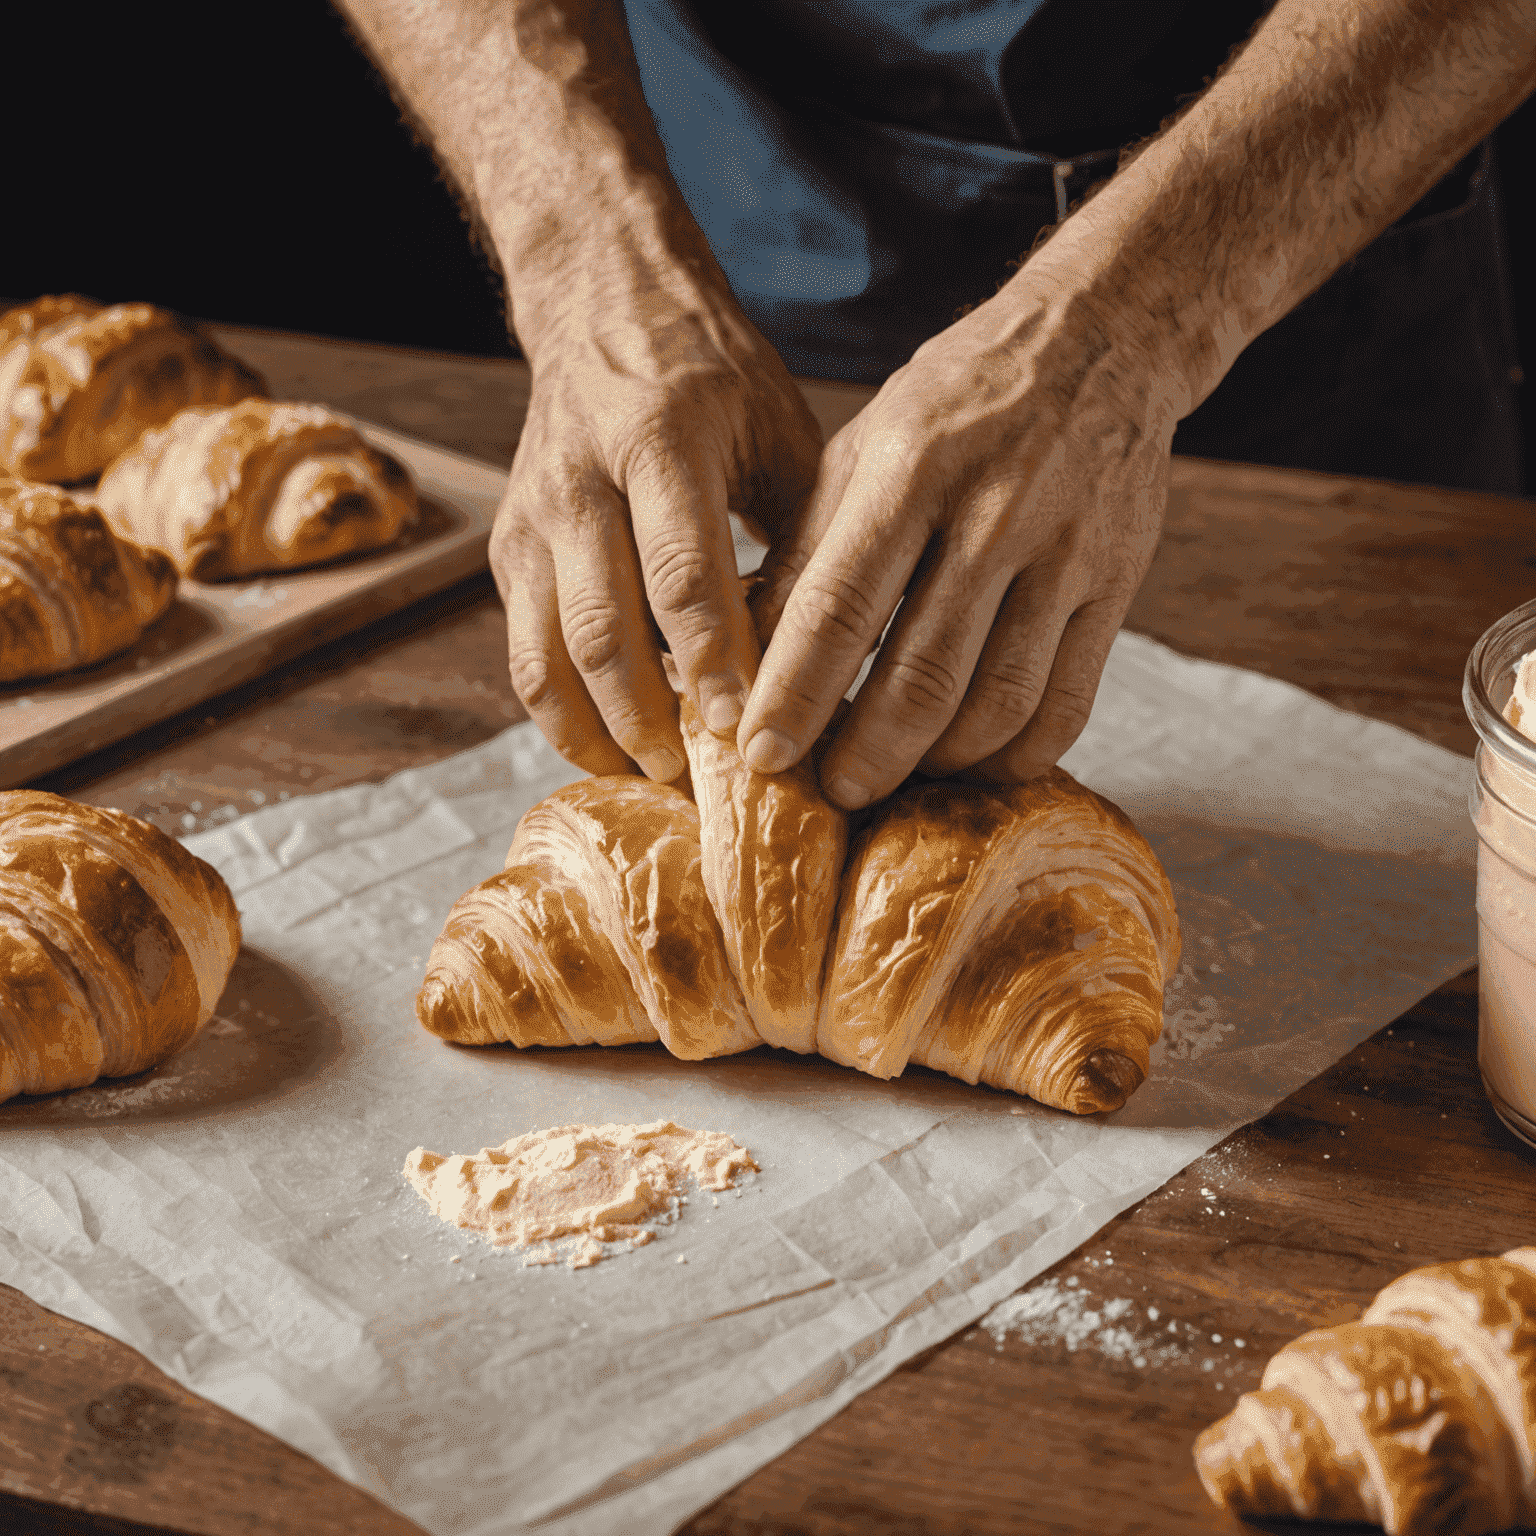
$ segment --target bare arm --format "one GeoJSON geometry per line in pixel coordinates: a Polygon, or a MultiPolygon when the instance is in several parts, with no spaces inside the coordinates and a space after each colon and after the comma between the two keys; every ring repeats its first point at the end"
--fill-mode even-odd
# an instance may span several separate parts
{"type": "Polygon", "coordinates": [[[777,770],[805,754],[906,594],[871,673],[822,763],[832,797],[851,807],[887,792],[913,768],[1023,779],[1053,764],[1082,730],[1115,632],[1152,558],[1165,506],[1170,444],[1176,422],[1209,395],[1243,349],[1405,210],[1523,99],[1536,83],[1536,3],[1515,0],[1280,0],[1238,57],[1192,107],[1067,221],[997,294],[931,341],[827,447],[815,492],[777,549],[755,609],[760,633],[773,633],[737,739],[755,766],[777,770]]]}
{"type": "Polygon", "coordinates": [[[813,420],[775,353],[745,318],[671,176],[639,80],[621,0],[337,0],[458,186],[505,276],[512,323],[534,369],[534,393],[492,545],[492,566],[507,605],[512,682],[531,715],[563,754],[594,772],[627,772],[633,758],[656,779],[671,780],[684,766],[673,697],[662,670],[653,617],[712,727],[733,730],[755,673],[759,647],[737,583],[727,508],[772,533],[809,490],[821,441],[813,420]]]}
{"type": "Polygon", "coordinates": [[[1536,83],[1536,5],[1530,0],[1280,0],[1233,64],[1172,129],[1152,142],[1081,215],[1056,257],[1067,262],[1113,245],[1120,257],[1099,288],[1105,300],[1126,311],[1152,301],[1157,307],[1157,333],[1181,353],[1191,409],[1209,395],[1245,346],[1289,311],[1410,207],[1528,96],[1536,83]]]}

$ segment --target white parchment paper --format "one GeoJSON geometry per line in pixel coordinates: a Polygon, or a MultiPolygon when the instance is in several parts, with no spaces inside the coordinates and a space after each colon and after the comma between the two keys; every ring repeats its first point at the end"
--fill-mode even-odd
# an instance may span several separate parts
{"type": "Polygon", "coordinates": [[[189,1051],[142,1078],[0,1107],[0,1280],[137,1348],[181,1382],[315,1456],[439,1535],[665,1533],[918,1352],[967,1325],[1232,1131],[1271,1106],[1474,958],[1474,843],[1466,812],[1468,760],[1257,675],[1183,658],[1145,639],[1120,636],[1087,731],[1065,765],[1127,809],[1161,854],[1178,896],[1186,946],[1149,1081],[1118,1115],[1086,1121],[920,1070],[886,1084],[819,1060],[765,1051],[702,1064],[673,1061],[659,1046],[532,1052],[454,1049],[418,1028],[412,1003],[432,940],[456,897],[500,866],[516,819],[572,773],[527,725],[428,769],[269,808],[187,841],[230,881],[244,916],[246,945],[214,1024],[189,1051]],[[727,1131],[754,1152],[765,1171],[742,1193],[696,1197],[656,1243],[588,1270],[528,1267],[436,1222],[399,1174],[412,1147],[471,1152],[537,1126],[647,1120],[727,1131]]]}

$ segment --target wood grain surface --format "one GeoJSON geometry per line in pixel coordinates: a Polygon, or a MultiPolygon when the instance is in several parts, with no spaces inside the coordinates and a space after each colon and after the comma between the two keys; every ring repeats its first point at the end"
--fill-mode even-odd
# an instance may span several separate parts
{"type": "MultiPolygon", "coordinates": [[[[1492,1117],[1476,1079],[1476,973],[1451,983],[1121,1217],[1030,1287],[1047,1305],[1033,1337],[971,1330],[913,1361],[686,1525],[691,1536],[968,1536],[995,1533],[1230,1531],[1237,1528],[1204,1498],[1189,1456],[1194,1435],[1257,1382],[1268,1355],[1305,1328],[1354,1316],[1393,1275],[1416,1265],[1536,1241],[1536,1158],[1492,1117]],[[1125,1335],[1106,1346],[1087,1320],[1110,1304],[1125,1335]]],[[[1474,742],[1458,702],[1462,663],[1482,628],[1536,591],[1536,503],[1247,467],[1177,461],[1164,543],[1128,622],[1179,650],[1268,673],[1467,753],[1474,742]]],[[[179,833],[217,824],[265,801],[373,779],[465,749],[523,717],[507,682],[502,617],[484,576],[317,651],[180,718],[51,775],[37,786],[131,811],[179,833]]],[[[274,1439],[184,1391],[132,1351],[0,1287],[0,1532],[393,1533],[416,1528],[274,1439]]],[[[528,386],[521,366],[230,329],[221,336],[287,393],[320,400],[501,464],[509,463],[528,386]]],[[[829,428],[853,415],[867,391],[816,385],[807,394],[829,428]]]]}

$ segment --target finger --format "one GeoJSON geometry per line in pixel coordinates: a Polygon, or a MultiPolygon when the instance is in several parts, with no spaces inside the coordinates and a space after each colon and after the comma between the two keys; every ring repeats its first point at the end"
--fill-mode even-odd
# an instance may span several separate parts
{"type": "Polygon", "coordinates": [[[920,761],[921,771],[934,776],[949,776],[976,764],[1007,745],[1028,724],[1045,692],[1064,629],[1074,608],[1051,575],[1036,568],[1021,573],[1012,582],[982,648],[959,711],[920,761]]]}
{"type": "Polygon", "coordinates": [[[778,772],[798,762],[831,716],[897,607],[932,531],[931,512],[915,513],[902,493],[907,479],[901,446],[893,441],[873,456],[866,450],[823,534],[791,590],[761,665],[736,738],[745,758],[759,772],[778,772]]]}
{"type": "Polygon", "coordinates": [[[1086,725],[1109,652],[1127,604],[1119,598],[1104,598],[1082,606],[1065,624],[1042,698],[1026,726],[1005,746],[977,764],[970,775],[995,782],[1022,782],[1050,769],[1074,743],[1086,725]]]}
{"type": "Polygon", "coordinates": [[[857,466],[858,418],[833,437],[824,450],[814,485],[765,555],[751,594],[749,609],[760,645],[766,649],[777,626],[792,589],[830,525],[857,466]]]}
{"type": "Polygon", "coordinates": [[[561,632],[553,564],[543,542],[529,532],[520,539],[521,549],[509,550],[493,563],[506,610],[509,664],[512,686],[530,717],[562,757],[595,775],[634,773],[636,765],[613,740],[568,653],[561,632]]]}
{"type": "Polygon", "coordinates": [[[562,511],[550,540],[561,631],[568,654],[614,741],[655,781],[669,783],[685,769],[675,695],[667,683],[653,635],[634,542],[621,498],[610,483],[592,476],[562,511]]]}
{"type": "Polygon", "coordinates": [[[708,453],[683,450],[654,456],[628,480],[630,516],[650,610],[665,637],[684,689],[694,698],[709,729],[722,734],[734,733],[757,669],[759,649],[739,579],[727,508],[727,485],[717,457],[708,453]]]}
{"type": "MultiPolygon", "coordinates": [[[[996,615],[1007,594],[1011,571],[983,539],[971,550],[934,544],[906,595],[842,727],[821,765],[822,783],[830,799],[851,811],[893,791],[915,768],[958,711],[996,615]]],[[[980,519],[961,518],[959,524],[976,524],[980,519]]]]}

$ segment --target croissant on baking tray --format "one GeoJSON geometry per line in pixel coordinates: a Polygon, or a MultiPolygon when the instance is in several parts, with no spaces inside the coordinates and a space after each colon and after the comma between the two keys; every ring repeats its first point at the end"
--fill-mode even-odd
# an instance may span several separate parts
{"type": "Polygon", "coordinates": [[[1240,1517],[1369,1522],[1396,1536],[1468,1536],[1536,1525],[1536,1247],[1521,1247],[1493,1257],[1430,1266],[1404,1274],[1381,1290],[1360,1321],[1307,1333],[1283,1347],[1266,1366],[1260,1391],[1243,1394],[1232,1412],[1202,1433],[1194,1448],[1200,1478],[1211,1497],[1240,1517]]]}
{"type": "Polygon", "coordinates": [[[98,511],[55,486],[0,478],[0,684],[49,675],[97,663],[129,647],[169,606],[176,592],[176,574],[167,557],[117,539],[98,511]]]}
{"type": "Polygon", "coordinates": [[[310,565],[390,544],[418,515],[418,495],[407,471],[395,458],[371,446],[348,420],[322,405],[251,398],[226,407],[190,407],[146,434],[103,473],[94,497],[120,536],[166,552],[182,575],[206,582],[310,565]]]}
{"type": "Polygon", "coordinates": [[[96,476],[146,430],[161,424],[188,405],[228,403],[267,392],[263,377],[227,352],[191,320],[144,302],[105,306],[79,295],[47,296],[0,313],[0,470],[27,480],[70,483],[96,476]]]}
{"type": "Polygon", "coordinates": [[[230,892],[217,871],[149,823],[116,810],[95,808],[40,791],[0,792],[0,1098],[80,1087],[101,1078],[135,1074],[159,1063],[187,1045],[213,1014],[240,946],[240,920],[230,892]]]}
{"type": "Polygon", "coordinates": [[[503,870],[457,902],[432,952],[416,1009],[422,1025],[439,1036],[462,1044],[613,1044],[660,1038],[676,1056],[727,1055],[765,1042],[820,1054],[886,1079],[915,1061],[972,1082],[983,1081],[1079,1114],[1117,1109],[1145,1078],[1180,940],[1171,889],[1156,856],[1123,813],[1060,770],[1010,790],[939,781],[905,789],[881,805],[848,847],[848,820],[822,796],[810,767],[764,776],[747,769],[732,744],[708,734],[684,699],[681,713],[696,806],[680,790],[638,778],[592,778],[554,792],[522,818],[503,870]]]}

